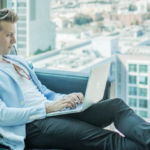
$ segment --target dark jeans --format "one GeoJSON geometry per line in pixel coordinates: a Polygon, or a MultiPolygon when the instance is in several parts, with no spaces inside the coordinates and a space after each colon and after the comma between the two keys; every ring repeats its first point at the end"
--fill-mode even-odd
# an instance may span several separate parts
{"type": "Polygon", "coordinates": [[[83,112],[74,114],[66,115],[51,117],[46,118],[42,120],[38,120],[28,124],[26,126],[27,133],[25,142],[27,147],[34,148],[55,148],[71,150],[146,150],[150,150],[150,124],[144,121],[143,119],[136,115],[132,109],[124,103],[124,101],[120,99],[109,99],[111,100],[106,100],[95,104],[83,112]],[[105,127],[111,124],[113,121],[115,126],[122,133],[126,136],[124,137],[120,136],[118,133],[103,129],[105,127]]]}

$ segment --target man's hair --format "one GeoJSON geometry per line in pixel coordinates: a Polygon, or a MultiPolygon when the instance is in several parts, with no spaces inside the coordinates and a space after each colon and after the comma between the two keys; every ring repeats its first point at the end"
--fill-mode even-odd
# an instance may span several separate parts
{"type": "MultiPolygon", "coordinates": [[[[12,23],[16,23],[17,22],[19,18],[18,18],[17,14],[12,11],[8,9],[4,8],[5,9],[1,9],[0,12],[0,24],[2,20],[3,21],[10,22],[12,23]]],[[[2,30],[1,23],[0,25],[0,32],[2,30]]]]}

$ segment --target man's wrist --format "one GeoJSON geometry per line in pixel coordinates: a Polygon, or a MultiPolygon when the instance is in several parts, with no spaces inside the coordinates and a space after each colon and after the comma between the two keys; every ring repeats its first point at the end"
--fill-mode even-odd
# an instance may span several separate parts
{"type": "Polygon", "coordinates": [[[49,109],[48,104],[45,105],[46,113],[46,115],[49,111],[49,109]]]}

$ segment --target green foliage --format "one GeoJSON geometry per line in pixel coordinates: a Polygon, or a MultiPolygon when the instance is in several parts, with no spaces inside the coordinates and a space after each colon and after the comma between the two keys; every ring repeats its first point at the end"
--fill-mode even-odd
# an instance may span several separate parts
{"type": "Polygon", "coordinates": [[[89,15],[80,14],[78,15],[74,18],[74,23],[78,25],[88,24],[89,23],[93,21],[92,17],[88,16],[89,15]]]}
{"type": "Polygon", "coordinates": [[[134,5],[132,4],[130,5],[129,6],[129,11],[136,11],[137,9],[138,8],[134,5]]]}
{"type": "Polygon", "coordinates": [[[45,50],[43,50],[39,49],[34,52],[34,55],[36,55],[50,51],[51,51],[51,46],[50,46],[45,50]]]}

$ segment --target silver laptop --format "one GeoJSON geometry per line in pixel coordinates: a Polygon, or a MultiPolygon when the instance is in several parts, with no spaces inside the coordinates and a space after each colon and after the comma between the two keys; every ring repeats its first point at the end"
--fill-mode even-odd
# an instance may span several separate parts
{"type": "Polygon", "coordinates": [[[104,93],[106,85],[107,79],[109,72],[110,66],[110,62],[106,62],[106,63],[100,65],[92,69],[90,75],[88,82],[84,99],[82,104],[78,104],[76,108],[71,109],[69,108],[65,108],[59,111],[49,113],[45,116],[53,116],[67,114],[81,112],[88,108],[92,105],[96,103],[101,100],[102,100],[104,93]]]}

